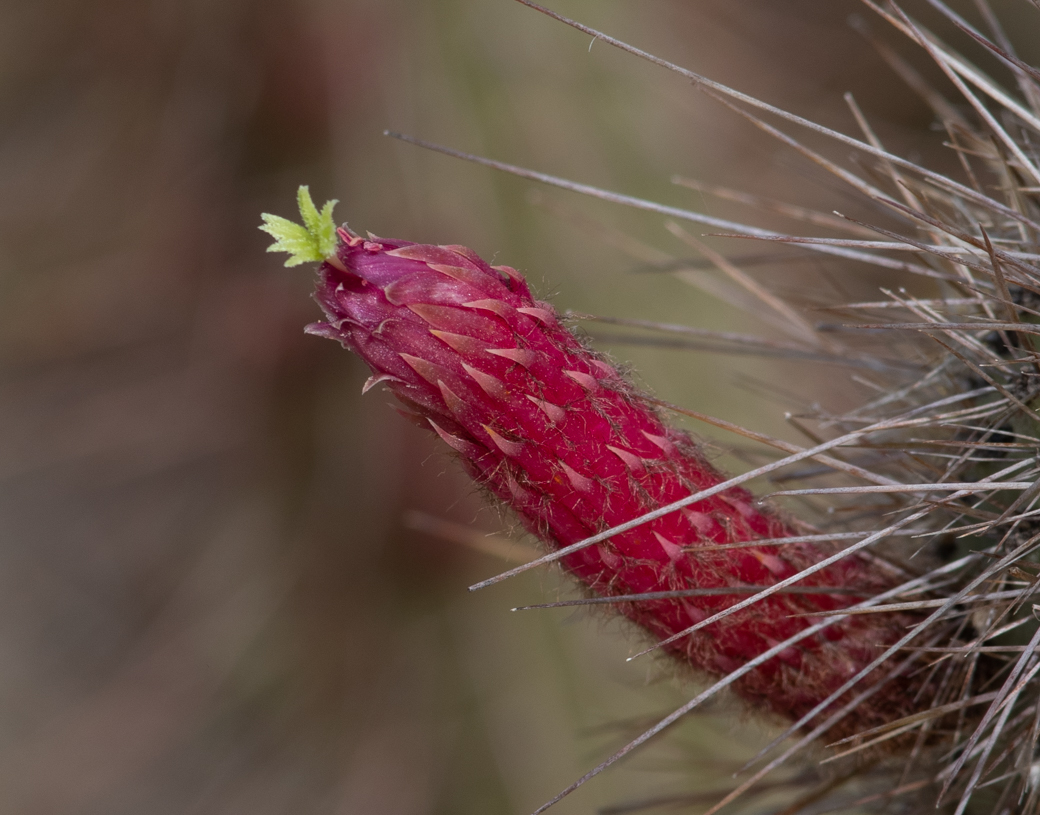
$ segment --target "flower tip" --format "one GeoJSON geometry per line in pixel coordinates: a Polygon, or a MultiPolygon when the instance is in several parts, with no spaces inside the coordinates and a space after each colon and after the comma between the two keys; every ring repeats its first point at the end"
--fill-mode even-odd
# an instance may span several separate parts
{"type": "Polygon", "coordinates": [[[267,213],[261,215],[263,222],[258,228],[273,237],[276,241],[268,248],[267,252],[287,252],[290,256],[285,263],[286,268],[309,262],[320,262],[334,255],[338,244],[337,230],[332,215],[336,200],[327,201],[320,212],[316,208],[306,185],[300,185],[297,195],[298,205],[303,224],[298,224],[280,216],[267,213]]]}

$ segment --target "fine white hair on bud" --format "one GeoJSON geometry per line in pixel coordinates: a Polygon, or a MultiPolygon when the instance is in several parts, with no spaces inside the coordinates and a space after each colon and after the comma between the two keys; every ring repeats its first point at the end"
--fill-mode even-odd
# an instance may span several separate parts
{"type": "Polygon", "coordinates": [[[491,267],[465,247],[421,245],[390,239],[363,239],[344,231],[334,256],[321,263],[316,296],[327,320],[307,328],[310,333],[339,341],[370,365],[374,383],[383,383],[428,430],[442,438],[480,485],[504,502],[580,582],[658,639],[660,647],[690,667],[717,679],[731,676],[737,667],[757,663],[732,682],[734,690],[753,706],[791,720],[803,717],[836,740],[909,714],[908,699],[921,688],[917,679],[868,668],[881,649],[918,618],[904,614],[861,616],[842,612],[878,602],[899,583],[889,574],[878,574],[869,560],[850,551],[835,551],[830,541],[800,540],[791,524],[753,499],[710,465],[691,438],[663,423],[658,410],[615,369],[578,341],[547,304],[535,301],[522,277],[509,267],[491,267]],[[873,699],[855,704],[849,688],[840,689],[863,671],[873,699]],[[754,609],[734,608],[751,590],[763,592],[754,609]],[[756,545],[758,540],[785,542],[780,550],[756,545]]]}

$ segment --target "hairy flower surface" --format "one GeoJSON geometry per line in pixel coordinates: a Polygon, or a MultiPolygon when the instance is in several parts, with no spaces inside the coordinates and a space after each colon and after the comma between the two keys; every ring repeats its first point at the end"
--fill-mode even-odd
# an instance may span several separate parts
{"type": "MultiPolygon", "coordinates": [[[[328,319],[307,327],[310,333],[334,339],[360,355],[374,372],[366,388],[383,382],[419,422],[439,435],[455,451],[475,480],[514,510],[526,527],[552,548],[565,547],[724,481],[687,435],[666,425],[642,393],[567,330],[550,304],[534,300],[525,281],[513,268],[490,266],[469,249],[354,236],[341,229],[338,250],[321,265],[316,297],[328,319]]],[[[794,536],[790,526],[776,514],[757,507],[748,491],[732,488],[561,558],[564,566],[596,595],[611,596],[697,589],[735,589],[734,593],[621,601],[616,606],[626,616],[663,640],[747,597],[748,588],[770,586],[822,560],[827,552],[807,543],[717,549],[711,546],[794,536]]],[[[670,652],[699,671],[722,677],[819,621],[802,615],[844,608],[889,587],[870,561],[853,554],[802,580],[796,592],[776,593],[668,645],[670,652]]],[[[903,633],[908,620],[900,615],[876,614],[846,618],[793,644],[735,682],[736,692],[756,707],[797,718],[811,711],[903,633]]],[[[892,680],[829,731],[831,736],[853,733],[906,715],[910,701],[906,679],[892,680]]],[[[827,713],[850,700],[847,693],[827,713]]]]}

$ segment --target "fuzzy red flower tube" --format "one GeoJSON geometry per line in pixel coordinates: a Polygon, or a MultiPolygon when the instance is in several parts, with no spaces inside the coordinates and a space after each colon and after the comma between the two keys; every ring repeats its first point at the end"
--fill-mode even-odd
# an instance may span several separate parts
{"type": "MultiPolygon", "coordinates": [[[[383,383],[412,415],[454,451],[475,480],[513,510],[528,529],[552,549],[563,548],[725,481],[686,434],[665,424],[650,402],[610,365],[576,338],[549,304],[534,299],[520,274],[507,266],[490,266],[468,248],[359,237],[341,228],[336,242],[329,205],[320,215],[301,190],[305,229],[268,215],[265,229],[280,239],[273,248],[292,252],[290,263],[321,259],[316,298],[327,318],[306,331],[338,341],[362,357],[374,372],[366,388],[383,383]]],[[[756,548],[753,541],[796,536],[781,516],[758,506],[746,490],[732,488],[560,558],[563,566],[594,594],[605,597],[699,589],[736,590],[705,595],[618,601],[616,609],[656,638],[666,639],[747,597],[748,587],[770,587],[833,554],[804,541],[756,548]],[[744,542],[753,544],[728,550],[711,547],[744,542]]],[[[721,678],[819,621],[803,615],[842,609],[892,587],[866,558],[853,554],[801,580],[799,593],[776,593],[669,644],[667,651],[699,672],[721,678]]],[[[732,684],[737,693],[754,707],[797,719],[813,709],[906,632],[907,617],[883,613],[847,617],[783,650],[732,684]]],[[[829,738],[852,734],[908,714],[913,695],[906,679],[896,677],[829,731],[829,738]]],[[[828,709],[830,713],[853,698],[849,691],[828,709]]],[[[856,692],[883,678],[877,671],[856,692]]]]}

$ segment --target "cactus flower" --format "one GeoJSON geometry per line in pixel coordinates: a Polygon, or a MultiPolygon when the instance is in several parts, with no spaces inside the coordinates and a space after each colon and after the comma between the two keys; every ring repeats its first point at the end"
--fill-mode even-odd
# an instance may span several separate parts
{"type": "MultiPolygon", "coordinates": [[[[362,357],[374,372],[365,387],[383,384],[399,399],[410,416],[444,440],[477,483],[510,507],[531,532],[553,549],[567,546],[724,481],[687,434],[667,425],[644,394],[567,329],[551,305],[534,299],[523,277],[509,266],[491,266],[466,247],[426,245],[357,235],[340,228],[338,245],[322,250],[318,238],[330,235],[331,207],[319,215],[303,189],[300,203],[315,239],[308,244],[301,227],[268,215],[264,229],[280,239],[288,223],[304,260],[323,254],[315,296],[327,318],[306,331],[335,340],[362,357]]],[[[779,514],[760,507],[746,490],[733,488],[561,558],[563,566],[596,596],[612,596],[701,588],[741,588],[771,586],[832,554],[810,543],[705,550],[701,547],[796,535],[779,514]]],[[[712,678],[723,676],[816,622],[803,614],[841,609],[890,587],[868,560],[855,553],[802,580],[803,587],[821,587],[821,593],[777,593],[670,644],[667,649],[676,658],[712,678]]],[[[734,683],[734,690],[754,707],[797,719],[826,698],[906,631],[907,618],[885,613],[848,617],[786,649],[734,683]]],[[[669,637],[748,596],[720,595],[621,601],[616,609],[658,639],[669,637]]],[[[896,678],[828,733],[834,738],[905,716],[909,709],[908,680],[896,678]]],[[[849,702],[848,694],[830,709],[849,702]]]]}

